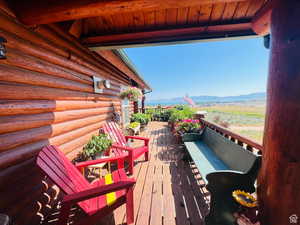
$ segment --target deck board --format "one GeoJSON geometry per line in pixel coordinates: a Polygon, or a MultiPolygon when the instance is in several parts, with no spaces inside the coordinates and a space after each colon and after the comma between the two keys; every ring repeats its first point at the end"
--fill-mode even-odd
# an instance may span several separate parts
{"type": "MultiPolygon", "coordinates": [[[[167,123],[161,122],[151,122],[145,131],[140,134],[142,136],[151,138],[150,147],[150,155],[148,163],[141,157],[135,165],[133,177],[137,180],[134,190],[135,225],[190,225],[203,224],[204,217],[208,212],[208,204],[209,198],[208,193],[202,186],[203,182],[200,175],[194,165],[182,159],[184,156],[184,150],[175,140],[167,127],[167,123]]],[[[123,206],[114,212],[115,225],[126,224],[126,214],[125,207],[123,206]]],[[[139,145],[139,142],[134,142],[133,145],[139,145]]]]}
{"type": "MultiPolygon", "coordinates": [[[[136,183],[134,187],[134,225],[200,225],[204,224],[204,217],[208,212],[209,194],[203,185],[204,183],[199,172],[193,163],[186,160],[185,151],[182,145],[176,144],[176,141],[165,122],[151,122],[145,131],[139,135],[151,138],[150,145],[150,150],[149,161],[145,161],[144,156],[135,161],[134,174],[131,176],[136,179],[136,183]]],[[[111,214],[101,220],[97,225],[126,225],[126,206],[122,205],[111,214]]],[[[59,209],[55,208],[43,222],[44,225],[53,225],[57,223],[59,209]]],[[[77,206],[72,211],[73,216],[70,222],[75,221],[82,216],[82,212],[77,206]]],[[[142,141],[135,141],[130,145],[137,146],[142,145],[142,141]]]]}

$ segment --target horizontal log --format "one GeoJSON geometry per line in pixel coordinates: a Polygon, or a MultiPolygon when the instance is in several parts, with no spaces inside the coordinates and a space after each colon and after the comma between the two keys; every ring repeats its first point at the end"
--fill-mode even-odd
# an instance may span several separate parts
{"type": "Polygon", "coordinates": [[[15,100],[46,100],[44,99],[53,100],[90,100],[99,101],[113,99],[118,99],[118,95],[113,94],[115,95],[109,94],[110,99],[104,95],[109,95],[105,93],[101,94],[96,94],[67,90],[44,87],[16,84],[0,83],[0,95],[2,99],[15,100]]]}
{"type": "Polygon", "coordinates": [[[68,57],[68,54],[62,49],[56,48],[54,44],[48,40],[39,35],[32,31],[32,29],[29,29],[22,24],[16,19],[4,14],[0,13],[0,29],[2,29],[14,34],[19,37],[20,37],[25,40],[29,41],[33,43],[38,43],[42,48],[50,50],[61,56],[68,57]]]}
{"type": "MultiPolygon", "coordinates": [[[[17,203],[21,203],[22,201],[22,197],[31,193],[37,190],[38,189],[42,189],[42,179],[43,177],[40,172],[40,174],[33,174],[30,176],[25,176],[18,182],[20,183],[12,183],[14,184],[8,183],[6,185],[6,190],[2,190],[0,196],[1,199],[0,204],[0,208],[6,208],[17,203]]],[[[21,172],[23,171],[18,171],[21,172]]]]}
{"type": "Polygon", "coordinates": [[[53,23],[51,24],[47,24],[48,27],[54,32],[58,35],[64,38],[68,43],[72,43],[75,47],[76,49],[80,49],[81,51],[86,53],[86,55],[90,55],[91,53],[91,51],[87,48],[82,45],[79,40],[65,31],[59,24],[53,23]]]}
{"type": "MultiPolygon", "coordinates": [[[[111,73],[105,73],[105,71],[97,72],[69,59],[70,55],[67,58],[62,56],[58,55],[51,51],[41,47],[37,44],[34,44],[29,41],[25,40],[20,37],[19,37],[12,33],[6,31],[6,30],[2,29],[1,31],[0,29],[0,36],[3,36],[7,41],[6,46],[7,46],[14,49],[18,49],[23,52],[27,54],[35,56],[49,62],[53,63],[57,65],[62,66],[80,73],[90,76],[94,76],[105,77],[108,79],[113,80],[117,82],[122,79],[121,78],[117,80],[113,78],[111,73]]],[[[129,81],[123,80],[123,82],[127,82],[129,81]]]]}
{"type": "Polygon", "coordinates": [[[89,132],[94,131],[92,130],[99,129],[105,122],[105,118],[104,120],[99,122],[95,124],[93,124],[62,134],[55,137],[50,138],[46,140],[41,140],[37,142],[32,143],[20,146],[5,152],[0,153],[0,169],[3,169],[17,164],[33,157],[42,149],[42,147],[46,146],[50,144],[59,146],[70,141],[82,136],[89,132]]]}
{"type": "MultiPolygon", "coordinates": [[[[75,46],[74,50],[76,50],[80,49],[81,51],[86,53],[85,55],[91,59],[94,65],[103,69],[108,69],[108,72],[114,71],[122,77],[122,74],[124,79],[128,80],[128,77],[134,78],[128,73],[122,73],[122,72],[119,67],[114,67],[111,63],[111,62],[107,60],[103,57],[90,51],[89,49],[85,47],[75,38],[71,35],[65,32],[61,27],[56,24],[50,24],[46,26],[49,28],[59,36],[63,38],[64,42],[60,43],[65,47],[71,48],[70,44],[72,44],[72,47],[75,46]]],[[[139,83],[142,87],[145,84],[141,83],[140,84],[140,80],[136,80],[138,84],[139,83]]],[[[129,85],[128,81],[126,82],[122,82],[122,84],[129,85]]]]}
{"type": "Polygon", "coordinates": [[[24,69],[30,70],[46,74],[64,78],[70,80],[78,81],[79,82],[92,85],[93,84],[93,80],[90,76],[84,75],[63,67],[43,60],[32,56],[27,55],[20,51],[11,48],[7,48],[7,59],[0,62],[10,65],[12,65],[20,67],[24,69]]]}
{"type": "Polygon", "coordinates": [[[74,120],[46,126],[35,128],[19,131],[14,132],[0,135],[0,152],[25,144],[35,142],[44,139],[48,139],[64,133],[70,132],[71,131],[91,124],[98,123],[106,119],[109,115],[105,114],[104,115],[100,115],[83,118],[74,120]]]}
{"type": "Polygon", "coordinates": [[[114,107],[106,107],[104,108],[96,108],[92,109],[74,110],[68,111],[56,112],[37,114],[24,115],[8,116],[4,116],[0,117],[0,134],[18,131],[23,130],[45,126],[53,124],[87,117],[97,115],[103,115],[114,112],[114,107]]]}
{"type": "Polygon", "coordinates": [[[11,100],[0,101],[0,116],[13,115],[21,115],[41,113],[60,111],[70,110],[87,109],[99,108],[104,107],[113,107],[116,111],[120,111],[120,101],[113,101],[110,99],[106,100],[96,101],[71,101],[56,100],[58,101],[50,100],[32,100],[28,101],[24,100],[17,101],[11,100]]]}
{"type": "MultiPolygon", "coordinates": [[[[42,35],[38,33],[28,29],[14,19],[0,13],[0,28],[14,34],[23,39],[41,47],[53,53],[65,58],[73,61],[76,63],[86,67],[86,68],[93,69],[98,73],[101,72],[106,74],[106,76],[113,75],[108,71],[101,71],[96,67],[87,61],[87,58],[81,58],[83,53],[79,51],[74,52],[74,48],[72,49],[73,51],[60,47],[56,43],[61,39],[53,34],[55,36],[50,40],[42,35]]],[[[118,77],[117,73],[115,76],[118,77]]]]}
{"type": "MultiPolygon", "coordinates": [[[[66,156],[69,160],[72,160],[76,158],[78,154],[78,153],[82,152],[83,148],[85,144],[84,144],[80,146],[79,146],[71,151],[72,152],[67,153],[66,156]]],[[[98,132],[99,134],[99,130],[98,128],[98,132]]]]}
{"type": "Polygon", "coordinates": [[[65,1],[64,2],[58,1],[54,2],[44,0],[43,2],[32,0],[25,2],[15,0],[10,2],[12,7],[15,11],[17,16],[23,23],[28,25],[39,24],[46,24],[50,23],[76,19],[100,16],[106,15],[110,15],[140,11],[149,11],[186,7],[197,6],[205,4],[222,3],[236,2],[236,0],[190,0],[186,1],[168,0],[161,1],[157,0],[113,0],[109,1],[91,0],[79,1],[81,0],[65,1]]]}
{"type": "MultiPolygon", "coordinates": [[[[71,61],[73,56],[74,56],[74,62],[78,62],[87,67],[93,70],[98,73],[103,73],[103,71],[113,76],[118,79],[120,78],[123,79],[127,79],[127,76],[131,77],[130,74],[125,74],[119,69],[111,65],[109,62],[101,60],[95,58],[91,51],[86,52],[81,49],[78,48],[78,45],[74,44],[74,38],[73,41],[68,41],[65,37],[69,34],[62,35],[62,33],[56,33],[56,31],[51,28],[50,27],[45,25],[41,25],[36,28],[35,31],[46,38],[56,43],[56,45],[62,46],[63,48],[70,49],[75,54],[71,55],[71,61]],[[82,57],[86,60],[84,61],[80,60],[79,61],[78,56],[82,57]]],[[[77,39],[76,42],[78,42],[77,39]]]]}
{"type": "MultiPolygon", "coordinates": [[[[36,179],[37,176],[40,179],[45,176],[44,175],[40,169],[36,167],[36,162],[34,161],[33,165],[31,166],[35,168],[33,169],[29,168],[28,171],[17,170],[13,175],[12,173],[13,178],[7,178],[6,181],[7,182],[1,181],[2,185],[3,184],[0,188],[1,192],[0,191],[0,195],[2,195],[2,193],[7,192],[13,188],[22,186],[22,184],[26,184],[27,181],[28,185],[32,180],[36,179]]],[[[20,190],[21,193],[24,190],[20,190]]]]}
{"type": "Polygon", "coordinates": [[[67,154],[71,152],[75,149],[79,147],[83,146],[90,140],[93,135],[97,135],[99,132],[99,127],[91,132],[85,135],[73,140],[62,145],[60,147],[65,154],[67,154]]]}
{"type": "Polygon", "coordinates": [[[109,63],[113,68],[117,68],[132,79],[136,81],[139,85],[140,88],[147,89],[151,89],[128,65],[124,63],[124,62],[116,52],[117,51],[109,50],[96,51],[98,50],[92,52],[95,58],[99,61],[105,61],[107,65],[109,63]]]}
{"type": "Polygon", "coordinates": [[[73,90],[77,91],[94,93],[94,89],[92,85],[84,84],[75,81],[64,79],[66,78],[55,77],[48,75],[36,72],[30,71],[15,67],[6,65],[1,65],[0,63],[0,81],[4,81],[11,82],[27,84],[32,85],[49,87],[54,88],[58,88],[66,90],[73,90]]]}
{"type": "MultiPolygon", "coordinates": [[[[12,82],[16,83],[27,84],[31,85],[48,87],[53,88],[59,88],[65,90],[72,90],[76,91],[94,93],[94,89],[93,85],[83,84],[76,81],[68,80],[64,78],[56,77],[36,72],[26,70],[16,67],[5,65],[0,65],[0,81],[12,82]]],[[[120,91],[119,89],[108,88],[110,89],[104,89],[103,94],[113,95],[115,96],[119,95],[120,91]]]]}
{"type": "Polygon", "coordinates": [[[35,165],[35,160],[34,158],[30,158],[26,160],[24,160],[24,161],[12,166],[5,169],[0,170],[0,190],[1,190],[7,186],[4,185],[8,183],[13,183],[19,180],[23,177],[20,171],[25,171],[29,173],[33,172],[33,173],[37,171],[37,167],[35,165]]]}
{"type": "Polygon", "coordinates": [[[20,220],[19,222],[23,221],[22,220],[20,217],[21,212],[22,213],[29,214],[33,213],[32,214],[36,213],[39,208],[37,204],[36,206],[35,204],[42,194],[43,192],[41,186],[36,185],[35,187],[33,184],[33,188],[32,192],[27,194],[22,197],[22,201],[17,202],[14,204],[9,205],[8,208],[4,209],[11,217],[15,219],[19,218],[20,220]],[[28,210],[27,211],[28,207],[33,207],[28,210]]]}

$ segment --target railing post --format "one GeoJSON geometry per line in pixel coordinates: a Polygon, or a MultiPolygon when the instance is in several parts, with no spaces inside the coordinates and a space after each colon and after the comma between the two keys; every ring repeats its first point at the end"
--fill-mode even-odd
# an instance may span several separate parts
{"type": "Polygon", "coordinates": [[[248,146],[247,144],[246,149],[252,152],[253,151],[253,147],[249,145],[248,146]]]}

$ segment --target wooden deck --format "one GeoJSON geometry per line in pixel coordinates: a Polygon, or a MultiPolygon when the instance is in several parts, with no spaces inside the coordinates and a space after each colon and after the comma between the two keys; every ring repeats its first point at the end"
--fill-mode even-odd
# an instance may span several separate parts
{"type": "MultiPolygon", "coordinates": [[[[149,162],[145,162],[142,157],[135,165],[134,176],[137,181],[134,191],[135,225],[199,225],[204,224],[203,220],[208,211],[209,194],[203,186],[203,182],[198,172],[192,164],[185,160],[186,156],[182,147],[176,143],[165,122],[151,122],[148,126],[146,131],[141,134],[141,136],[151,137],[150,147],[151,146],[149,162]]],[[[123,206],[116,210],[114,214],[114,221],[116,225],[125,224],[125,207],[123,206]]]]}

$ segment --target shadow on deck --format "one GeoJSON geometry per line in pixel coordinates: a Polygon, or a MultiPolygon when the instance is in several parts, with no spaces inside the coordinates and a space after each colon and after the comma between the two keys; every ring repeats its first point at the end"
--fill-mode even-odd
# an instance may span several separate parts
{"type": "MultiPolygon", "coordinates": [[[[147,163],[141,157],[141,161],[138,161],[135,166],[134,176],[137,181],[134,191],[135,225],[197,225],[204,224],[204,218],[208,211],[209,194],[205,188],[200,175],[194,165],[187,161],[184,149],[178,144],[177,144],[165,122],[151,122],[148,126],[146,131],[140,135],[151,138],[150,146],[150,159],[147,163]]],[[[125,224],[125,207],[123,206],[116,210],[114,214],[114,220],[116,225],[125,224]]]]}
{"type": "MultiPolygon", "coordinates": [[[[205,188],[204,183],[198,171],[194,165],[186,160],[187,156],[182,146],[176,142],[168,127],[166,122],[151,122],[141,136],[148,137],[151,139],[150,144],[150,154],[149,161],[145,161],[142,157],[136,162],[133,176],[136,180],[136,184],[134,188],[134,199],[135,225],[199,225],[204,224],[204,218],[208,211],[209,194],[205,188]]],[[[99,222],[99,225],[126,225],[126,215],[125,204],[114,211],[114,215],[109,215],[99,222]]],[[[42,223],[46,225],[53,225],[57,223],[59,212],[56,208],[42,223]]],[[[70,224],[78,217],[80,217],[83,212],[76,207],[73,207],[70,224]]],[[[136,141],[130,144],[139,146],[140,142],[136,141]]]]}

